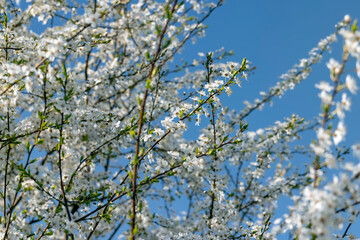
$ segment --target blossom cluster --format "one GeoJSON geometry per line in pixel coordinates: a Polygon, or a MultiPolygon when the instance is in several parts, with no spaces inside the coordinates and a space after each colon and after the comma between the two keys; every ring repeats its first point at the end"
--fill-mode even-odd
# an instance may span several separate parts
{"type": "Polygon", "coordinates": [[[178,54],[187,43],[205,35],[204,21],[222,4],[223,0],[165,0],[130,0],[62,1],[55,0],[11,1],[0,0],[0,210],[0,239],[101,239],[105,238],[151,239],[274,239],[285,231],[300,239],[308,239],[312,236],[327,240],[335,230],[353,221],[358,214],[360,165],[344,159],[351,150],[355,156],[360,157],[360,145],[355,143],[348,149],[338,147],[345,141],[346,131],[345,115],[351,106],[350,94],[356,94],[358,90],[357,82],[360,75],[360,34],[348,15],[337,25],[334,33],[319,42],[318,46],[310,51],[310,55],[281,77],[280,81],[253,103],[247,102],[242,112],[233,111],[223,103],[224,97],[231,97],[233,87],[242,87],[254,69],[251,62],[243,57],[239,62],[225,61],[232,53],[221,49],[205,54],[199,53],[198,58],[188,62],[180,61],[178,54]],[[323,109],[316,120],[306,119],[294,114],[269,126],[254,128],[246,118],[267,103],[293,89],[309,76],[313,65],[317,64],[333,42],[340,37],[344,38],[344,56],[341,61],[331,58],[327,64],[330,71],[330,79],[316,84],[323,109]],[[294,203],[288,213],[278,220],[273,220],[281,197],[293,198],[294,203]],[[349,58],[356,59],[356,75],[344,71],[349,58]],[[302,133],[316,131],[316,140],[309,144],[302,139],[302,133]],[[338,175],[327,181],[326,169],[339,169],[338,175]],[[33,22],[45,25],[45,31],[33,32],[33,22]],[[297,169],[294,163],[299,155],[304,159],[297,169]]]}

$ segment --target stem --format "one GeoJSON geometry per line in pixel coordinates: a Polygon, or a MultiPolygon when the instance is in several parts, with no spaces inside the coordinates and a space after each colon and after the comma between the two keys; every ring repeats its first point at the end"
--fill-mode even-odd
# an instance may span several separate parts
{"type": "MultiPolygon", "coordinates": [[[[344,70],[346,62],[347,62],[349,53],[348,54],[348,49],[344,48],[342,62],[339,73],[337,74],[334,73],[333,77],[334,85],[334,89],[331,96],[331,101],[324,108],[324,115],[322,123],[322,127],[326,132],[326,127],[327,123],[330,119],[329,118],[329,114],[331,109],[332,103],[335,97],[338,92],[337,87],[338,87],[339,79],[344,70]]],[[[316,170],[320,169],[320,156],[316,155],[315,157],[314,164],[314,169],[316,170]]],[[[317,171],[315,171],[314,176],[313,186],[317,188],[318,183],[317,179],[318,179],[317,171]]]]}
{"type": "MultiPolygon", "coordinates": [[[[22,197],[22,192],[18,198],[18,196],[21,190],[21,186],[19,189],[18,187],[15,193],[13,202],[12,202],[8,212],[6,210],[6,198],[4,198],[4,217],[6,220],[6,215],[9,214],[9,220],[6,227],[4,239],[6,238],[10,225],[13,211],[18,203],[21,201],[22,197]]],[[[41,118],[39,126],[39,129],[35,138],[35,142],[28,153],[28,155],[24,169],[28,169],[27,168],[30,163],[30,158],[33,151],[36,145],[42,131],[42,126],[45,118],[41,118]]],[[[43,83],[44,83],[43,88],[43,92],[44,104],[43,115],[45,115],[47,108],[47,104],[46,83],[46,78],[43,83]]],[[[5,177],[5,187],[4,196],[6,196],[6,180],[7,170],[7,166],[6,164],[5,177]]],[[[7,116],[8,118],[8,130],[10,133],[10,125],[9,112],[7,116]]],[[[9,148],[7,160],[7,164],[8,164],[9,154],[11,147],[10,143],[8,144],[9,148]]],[[[17,185],[21,185],[22,181],[23,181],[23,177],[21,177],[17,185]]],[[[33,180],[37,183],[34,178],[29,177],[33,180]]],[[[45,193],[49,194],[48,192],[43,189],[45,193]]],[[[42,61],[42,63],[46,61],[42,61]]]]}
{"type": "MultiPolygon", "coordinates": [[[[113,202],[114,202],[122,197],[127,194],[127,192],[126,190],[121,193],[117,195],[115,192],[110,198],[107,203],[102,205],[98,207],[94,210],[80,218],[75,220],[75,222],[78,222],[86,220],[87,218],[88,217],[100,210],[106,207],[113,202]]],[[[182,164],[179,164],[161,173],[159,173],[152,177],[147,180],[149,181],[143,182],[137,187],[140,187],[147,184],[151,184],[151,183],[154,179],[158,179],[158,178],[163,176],[182,166],[182,164]]],[[[121,186],[125,181],[127,177],[122,181],[121,186]]]]}
{"type": "Polygon", "coordinates": [[[45,228],[42,232],[41,235],[36,239],[39,240],[44,236],[45,236],[46,231],[47,231],[50,226],[50,222],[49,224],[48,222],[45,228]]]}
{"type": "MultiPolygon", "coordinates": [[[[137,136],[136,144],[135,149],[135,154],[133,170],[132,187],[132,194],[131,201],[132,199],[131,214],[131,223],[130,240],[135,240],[136,233],[134,231],[136,227],[136,209],[137,187],[137,175],[138,167],[140,166],[139,155],[140,146],[141,134],[143,123],[143,118],[145,110],[147,97],[148,97],[148,88],[146,88],[144,94],[141,105],[139,120],[137,136]]],[[[147,78],[151,79],[155,68],[156,61],[158,60],[159,54],[161,50],[161,45],[171,19],[172,18],[168,18],[162,31],[160,35],[156,51],[153,59],[151,65],[149,73],[147,78]]],[[[177,0],[174,0],[171,11],[171,13],[174,13],[177,2],[177,0]]]]}
{"type": "MultiPolygon", "coordinates": [[[[216,165],[215,167],[212,163],[211,166],[211,168],[215,175],[213,180],[212,187],[213,189],[210,193],[211,198],[210,211],[208,219],[209,220],[208,223],[209,229],[211,229],[211,224],[210,220],[214,217],[213,216],[215,201],[215,194],[213,190],[217,187],[216,186],[216,180],[217,182],[216,175],[216,165]]],[[[212,119],[210,121],[212,125],[213,131],[213,146],[215,150],[214,161],[216,162],[218,158],[216,149],[217,147],[217,142],[216,125],[215,112],[216,110],[214,105],[212,101],[210,104],[211,108],[212,119]]],[[[211,69],[211,62],[207,68],[208,76],[207,74],[207,79],[208,83],[210,83],[211,69]]]]}
{"type": "Polygon", "coordinates": [[[62,155],[61,157],[62,151],[61,153],[62,149],[63,133],[64,115],[65,114],[61,113],[61,121],[59,145],[58,154],[58,164],[60,179],[60,184],[61,188],[62,196],[64,200],[64,203],[67,214],[69,221],[71,221],[71,215],[69,209],[65,191],[64,186],[63,178],[62,173],[62,155]]]}
{"type": "Polygon", "coordinates": [[[7,174],[9,161],[10,155],[10,151],[11,149],[10,144],[8,147],[6,161],[5,169],[4,184],[4,200],[3,198],[4,206],[4,225],[6,225],[5,236],[4,234],[4,239],[6,238],[7,234],[11,219],[11,214],[9,217],[8,221],[6,221],[7,209],[6,205],[7,191],[7,174]]]}

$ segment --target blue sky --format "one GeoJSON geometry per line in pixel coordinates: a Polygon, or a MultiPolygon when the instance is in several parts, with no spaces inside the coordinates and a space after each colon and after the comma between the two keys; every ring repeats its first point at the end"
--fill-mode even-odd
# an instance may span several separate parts
{"type": "MultiPolygon", "coordinates": [[[[249,76],[249,82],[243,82],[243,89],[234,89],[233,95],[228,101],[233,108],[241,110],[245,99],[250,101],[258,97],[259,92],[267,89],[278,81],[281,74],[285,73],[302,58],[307,58],[309,50],[316,46],[320,40],[334,32],[334,25],[343,19],[345,14],[349,14],[353,19],[360,18],[360,1],[354,0],[349,1],[321,0],[313,1],[309,0],[303,1],[280,0],[276,1],[242,0],[227,0],[224,5],[215,12],[206,23],[208,27],[206,37],[198,40],[196,46],[188,46],[183,52],[184,58],[194,50],[205,52],[223,47],[227,50],[234,50],[235,54],[230,60],[241,62],[243,57],[247,57],[257,68],[254,75],[249,76]]],[[[329,54],[326,54],[324,59],[319,64],[315,66],[311,75],[308,79],[292,91],[287,93],[280,101],[275,101],[274,108],[266,107],[259,115],[268,117],[264,121],[268,124],[294,113],[310,117],[316,115],[320,109],[320,101],[317,96],[318,90],[313,86],[320,81],[329,79],[329,73],[325,64],[329,58],[329,54]]],[[[341,39],[339,39],[338,44],[333,46],[332,58],[341,59],[341,39]]],[[[360,117],[360,111],[356,109],[356,101],[359,102],[359,97],[352,96],[353,104],[352,111],[348,116],[355,114],[360,117]]],[[[254,121],[259,117],[257,112],[254,116],[254,121]]]]}
{"type": "MultiPolygon", "coordinates": [[[[287,71],[302,58],[307,58],[309,50],[316,46],[320,40],[334,32],[334,25],[343,19],[344,15],[348,14],[354,19],[360,19],[360,0],[346,0],[342,1],[330,0],[303,1],[283,0],[272,1],[246,0],[227,0],[225,4],[213,14],[207,22],[208,26],[206,37],[199,40],[194,46],[189,46],[182,52],[185,59],[196,51],[205,52],[223,47],[227,50],[234,50],[235,54],[230,60],[241,62],[243,57],[247,57],[257,68],[254,75],[249,76],[248,82],[244,81],[242,88],[233,87],[233,95],[225,100],[230,107],[239,111],[244,107],[243,100],[251,101],[259,97],[259,91],[265,91],[279,80],[279,76],[287,71]]],[[[320,81],[329,81],[329,71],[326,66],[330,56],[341,61],[342,40],[339,36],[338,41],[332,46],[333,50],[331,54],[326,54],[321,62],[315,66],[310,76],[293,90],[288,92],[282,99],[274,101],[274,107],[266,106],[263,111],[254,113],[248,120],[250,129],[269,126],[277,120],[282,120],[294,113],[309,119],[319,115],[321,103],[317,95],[320,91],[313,86],[320,81]]],[[[356,96],[349,94],[352,100],[351,112],[347,113],[345,122],[348,129],[345,143],[350,145],[360,141],[358,124],[360,116],[360,92],[356,96]]],[[[359,220],[349,230],[359,237],[359,220]]],[[[350,62],[347,69],[351,70],[355,68],[354,62],[350,62]]],[[[308,140],[315,139],[315,133],[313,132],[308,135],[308,140]]],[[[279,211],[283,213],[288,210],[283,204],[279,211]]],[[[357,76],[353,71],[352,75],[357,76]]],[[[285,200],[284,204],[289,204],[285,200]]]]}

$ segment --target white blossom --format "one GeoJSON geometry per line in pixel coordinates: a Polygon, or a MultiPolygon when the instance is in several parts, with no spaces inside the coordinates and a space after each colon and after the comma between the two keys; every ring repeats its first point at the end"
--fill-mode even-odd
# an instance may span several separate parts
{"type": "Polygon", "coordinates": [[[339,142],[343,141],[346,134],[346,127],[345,127],[343,122],[341,120],[338,124],[338,125],[333,135],[334,144],[337,145],[338,145],[339,142]]]}
{"type": "Polygon", "coordinates": [[[346,86],[348,89],[352,94],[356,94],[356,93],[358,89],[358,87],[356,81],[351,75],[347,75],[346,78],[346,86]]]}
{"type": "MultiPolygon", "coordinates": [[[[356,73],[360,77],[360,63],[359,32],[354,25],[350,31],[351,16],[345,16],[333,33],[323,39],[303,58],[289,70],[268,90],[261,89],[259,96],[251,103],[247,100],[243,110],[227,104],[236,84],[244,88],[241,93],[247,94],[245,79],[251,81],[255,66],[244,57],[236,54],[237,62],[224,60],[234,52],[221,49],[199,54],[193,59],[179,53],[188,43],[204,36],[206,28],[203,22],[223,2],[208,0],[163,1],[149,0],[46,1],[38,0],[22,2],[0,0],[1,29],[0,48],[0,170],[0,239],[85,239],[111,237],[115,230],[120,237],[134,239],[278,239],[283,232],[299,239],[331,239],[337,231],[355,220],[358,212],[356,206],[360,198],[360,164],[347,155],[350,138],[346,134],[357,130],[345,121],[345,114],[352,104],[345,89],[354,94],[358,91],[356,79],[347,74],[344,84],[341,75],[356,63],[356,73]],[[293,90],[311,74],[313,66],[330,52],[330,46],[339,37],[344,39],[343,55],[350,58],[340,64],[333,55],[327,64],[333,81],[322,81],[314,86],[320,90],[321,106],[306,106],[316,110],[321,109],[315,121],[294,114],[269,124],[267,115],[253,114],[293,90]],[[280,210],[286,212],[284,216],[274,220],[280,210]],[[316,131],[311,142],[306,134],[316,131]],[[286,207],[280,206],[283,198],[288,200],[286,207]],[[34,29],[37,20],[44,28],[34,29]]],[[[360,159],[360,144],[352,144],[351,151],[360,159]]]]}
{"type": "Polygon", "coordinates": [[[359,159],[360,159],[360,144],[359,143],[357,144],[352,145],[353,154],[359,159]]]}
{"type": "Polygon", "coordinates": [[[332,57],[326,65],[330,71],[336,74],[337,74],[341,73],[339,72],[341,68],[341,64],[337,61],[334,59],[332,57]]]}

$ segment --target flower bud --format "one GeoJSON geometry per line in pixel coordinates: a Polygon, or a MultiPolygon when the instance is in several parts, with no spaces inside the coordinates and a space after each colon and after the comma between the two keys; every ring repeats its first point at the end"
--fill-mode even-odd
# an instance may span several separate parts
{"type": "Polygon", "coordinates": [[[337,75],[339,75],[341,73],[341,69],[337,67],[334,69],[334,73],[337,75]]]}
{"type": "Polygon", "coordinates": [[[344,17],[344,20],[346,24],[350,24],[351,20],[351,19],[350,15],[346,14],[344,17]]]}

